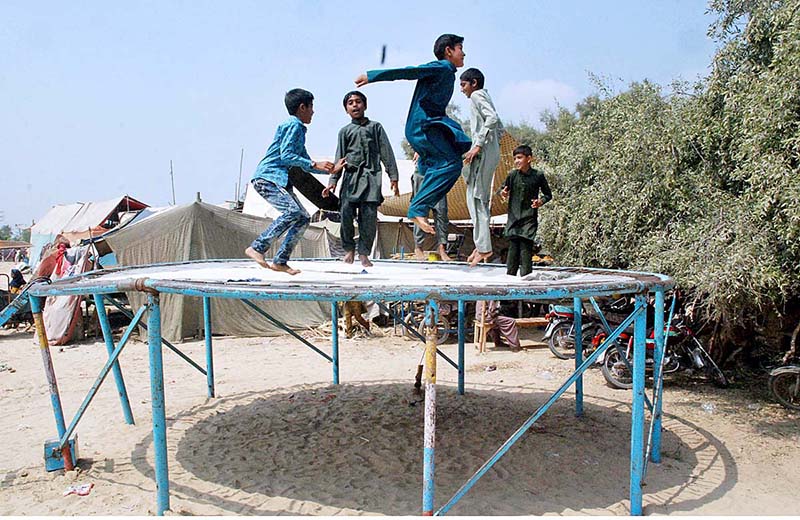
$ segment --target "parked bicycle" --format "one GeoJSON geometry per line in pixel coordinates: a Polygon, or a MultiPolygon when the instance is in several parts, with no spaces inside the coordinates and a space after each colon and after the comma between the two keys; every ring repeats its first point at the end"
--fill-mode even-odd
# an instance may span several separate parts
{"type": "MultiPolygon", "coordinates": [[[[425,325],[426,306],[424,302],[402,302],[392,307],[394,311],[403,321],[401,325],[403,335],[413,339],[418,339],[417,335],[413,334],[410,330],[414,330],[424,338],[426,333],[425,325]]],[[[453,311],[451,303],[442,302],[439,306],[439,314],[437,322],[437,344],[442,344],[447,341],[451,334],[457,334],[457,328],[452,327],[449,318],[453,311]]]]}

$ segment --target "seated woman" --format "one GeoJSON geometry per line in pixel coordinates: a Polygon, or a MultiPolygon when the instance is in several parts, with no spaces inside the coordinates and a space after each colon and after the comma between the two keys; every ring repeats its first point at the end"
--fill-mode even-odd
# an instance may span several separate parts
{"type": "Polygon", "coordinates": [[[27,282],[25,280],[20,270],[16,269],[11,269],[11,279],[8,284],[10,294],[16,294],[20,293],[27,282]]]}
{"type": "Polygon", "coordinates": [[[487,336],[490,336],[494,343],[495,347],[502,347],[506,346],[510,347],[512,351],[518,351],[521,347],[518,330],[515,319],[507,316],[503,316],[499,314],[499,301],[483,301],[476,302],[476,313],[475,317],[476,323],[481,323],[482,318],[487,331],[487,336]]]}

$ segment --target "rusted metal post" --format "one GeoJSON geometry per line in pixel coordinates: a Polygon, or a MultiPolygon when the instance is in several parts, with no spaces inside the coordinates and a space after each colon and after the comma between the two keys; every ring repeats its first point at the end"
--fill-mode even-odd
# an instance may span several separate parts
{"type": "MultiPolygon", "coordinates": [[[[45,299],[32,296],[30,300],[32,312],[49,389],[52,406],[59,438],[63,436],[66,431],[66,426],[56,378],[45,327],[42,314],[45,299]]],[[[74,469],[74,461],[72,460],[69,442],[61,449],[65,470],[69,471],[74,469]]]]}
{"type": "Polygon", "coordinates": [[[425,395],[424,426],[423,483],[423,516],[432,516],[434,504],[434,463],[435,441],[436,409],[436,366],[438,307],[436,300],[429,300],[427,311],[427,320],[424,381],[425,395]]]}

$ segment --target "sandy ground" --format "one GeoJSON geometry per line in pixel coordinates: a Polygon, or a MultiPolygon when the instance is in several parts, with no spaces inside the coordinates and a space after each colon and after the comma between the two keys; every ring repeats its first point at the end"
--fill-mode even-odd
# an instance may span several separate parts
{"type": "MultiPolygon", "coordinates": [[[[172,512],[183,514],[323,514],[418,514],[421,508],[423,407],[412,387],[423,344],[393,336],[388,328],[379,337],[341,340],[341,386],[331,385],[331,364],[291,338],[214,338],[218,398],[207,399],[205,377],[167,349],[164,353],[172,512]]],[[[100,514],[131,515],[153,514],[155,503],[147,346],[139,341],[128,345],[120,358],[137,425],[125,425],[113,381],[109,377],[78,427],[81,471],[65,475],[62,471],[46,473],[42,458],[43,440],[56,434],[40,353],[32,334],[0,330],[0,364],[13,369],[0,371],[0,433],[5,442],[0,461],[0,515],[100,514]],[[74,483],[94,483],[89,496],[61,496],[74,483]]],[[[797,514],[800,509],[800,417],[770,402],[762,386],[719,390],[702,383],[683,380],[666,388],[662,464],[648,466],[645,491],[645,513],[723,515],[797,514]]],[[[463,515],[627,514],[630,420],[629,392],[609,389],[597,369],[586,375],[586,417],[574,418],[572,392],[566,394],[450,512],[463,515]]],[[[467,347],[467,395],[455,394],[456,370],[440,360],[436,457],[436,506],[441,506],[570,373],[570,362],[556,360],[537,339],[539,332],[525,330],[522,353],[497,348],[479,356],[470,343],[467,347]]],[[[107,356],[103,343],[86,342],[52,350],[63,403],[69,420],[94,381],[107,356]]],[[[203,342],[189,342],[179,346],[195,360],[204,360],[203,342]]],[[[329,353],[330,340],[320,333],[313,341],[329,353]]],[[[455,359],[457,346],[449,342],[442,350],[455,359]]]]}

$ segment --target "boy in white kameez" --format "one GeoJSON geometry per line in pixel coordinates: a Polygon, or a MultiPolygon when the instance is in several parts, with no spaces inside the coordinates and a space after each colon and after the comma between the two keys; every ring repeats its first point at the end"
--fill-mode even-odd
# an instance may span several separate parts
{"type": "Polygon", "coordinates": [[[461,90],[470,100],[471,109],[470,126],[474,146],[464,155],[464,168],[462,172],[467,184],[467,205],[473,224],[473,240],[476,247],[467,260],[472,268],[482,261],[491,259],[493,253],[490,230],[490,209],[493,177],[500,160],[500,138],[504,130],[493,103],[488,93],[484,88],[485,77],[481,71],[475,68],[469,68],[460,75],[461,90]]]}

